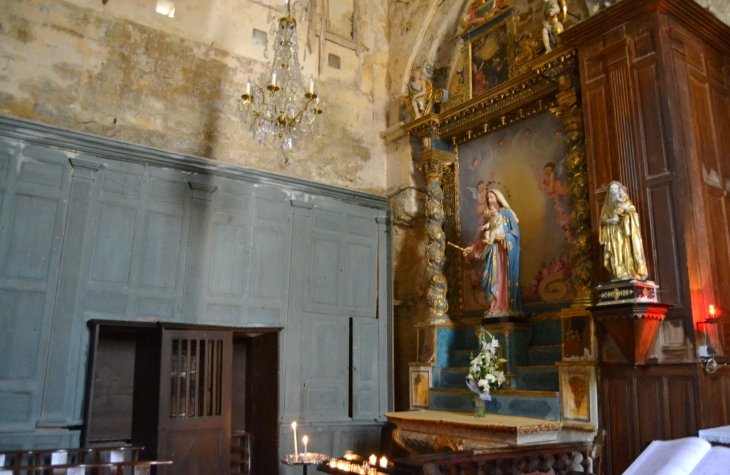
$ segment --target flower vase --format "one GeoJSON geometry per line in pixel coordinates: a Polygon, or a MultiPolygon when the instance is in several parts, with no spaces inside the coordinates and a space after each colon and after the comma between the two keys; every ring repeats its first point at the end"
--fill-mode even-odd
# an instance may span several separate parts
{"type": "Polygon", "coordinates": [[[476,398],[474,399],[475,411],[475,415],[477,418],[481,418],[485,417],[486,411],[486,401],[480,398],[476,398]]]}

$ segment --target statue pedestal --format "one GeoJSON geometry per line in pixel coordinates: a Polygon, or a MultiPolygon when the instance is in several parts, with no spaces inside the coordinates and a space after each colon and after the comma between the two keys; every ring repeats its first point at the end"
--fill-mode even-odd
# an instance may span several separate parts
{"type": "Polygon", "coordinates": [[[524,317],[517,317],[512,316],[508,317],[483,318],[481,326],[474,329],[478,336],[485,331],[490,333],[498,340],[502,350],[502,357],[508,360],[504,363],[503,368],[506,379],[504,389],[513,389],[517,388],[517,367],[529,365],[527,349],[529,345],[530,335],[530,329],[529,325],[524,317]]]}
{"type": "Polygon", "coordinates": [[[588,308],[596,322],[611,335],[623,355],[631,365],[641,365],[645,364],[655,340],[658,328],[667,311],[671,305],[653,302],[648,303],[627,303],[598,306],[588,308]]]}
{"type": "Polygon", "coordinates": [[[599,284],[596,288],[598,297],[597,306],[613,305],[631,303],[657,303],[656,292],[658,286],[652,281],[628,280],[622,280],[599,284]]]}

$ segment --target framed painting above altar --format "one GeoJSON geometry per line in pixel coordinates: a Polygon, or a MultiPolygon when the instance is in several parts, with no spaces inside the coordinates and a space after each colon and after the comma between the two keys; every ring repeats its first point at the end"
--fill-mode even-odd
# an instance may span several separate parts
{"type": "MultiPolygon", "coordinates": [[[[569,304],[575,296],[571,281],[571,264],[568,251],[574,240],[569,224],[571,210],[569,202],[562,123],[551,112],[544,112],[463,144],[459,146],[458,180],[460,200],[459,216],[462,247],[477,246],[484,238],[484,231],[479,228],[486,225],[487,193],[494,189],[501,191],[518,220],[520,232],[520,284],[524,312],[529,313],[554,310],[569,304]]],[[[462,277],[464,316],[479,316],[489,307],[482,288],[482,278],[485,262],[472,254],[463,258],[462,277]]]]}

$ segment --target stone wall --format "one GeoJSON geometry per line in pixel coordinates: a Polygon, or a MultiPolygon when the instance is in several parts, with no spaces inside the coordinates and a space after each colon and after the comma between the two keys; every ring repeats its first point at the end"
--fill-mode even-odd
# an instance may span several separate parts
{"type": "MultiPolygon", "coordinates": [[[[325,59],[321,75],[317,74],[320,50],[316,46],[303,62],[305,78],[313,74],[319,83],[320,96],[329,103],[323,137],[289,153],[287,164],[278,150],[259,146],[239,123],[240,94],[244,91],[247,78],[258,76],[265,68],[264,46],[252,43],[253,28],[269,32],[269,6],[258,1],[223,0],[215,2],[196,0],[177,0],[175,19],[155,13],[155,2],[140,0],[0,0],[0,114],[8,115],[139,144],[282,173],[306,179],[381,194],[385,193],[385,149],[377,133],[384,129],[388,100],[385,78],[387,61],[385,0],[361,2],[358,19],[360,52],[327,41],[321,54],[333,53],[341,57],[341,70],[328,67],[325,59]]],[[[300,52],[304,51],[308,24],[299,25],[300,52]]]]}

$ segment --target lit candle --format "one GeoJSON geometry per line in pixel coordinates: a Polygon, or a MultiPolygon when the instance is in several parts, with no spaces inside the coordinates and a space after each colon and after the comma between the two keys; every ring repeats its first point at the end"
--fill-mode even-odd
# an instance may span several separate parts
{"type": "Polygon", "coordinates": [[[380,458],[379,464],[381,468],[387,468],[388,464],[388,461],[386,457],[384,456],[380,458]]]}
{"type": "Polygon", "coordinates": [[[314,83],[313,76],[310,76],[309,89],[310,94],[313,94],[314,83]]]}
{"type": "Polygon", "coordinates": [[[716,312],[715,306],[713,305],[709,305],[709,310],[710,318],[715,318],[716,312]]]}
{"type": "Polygon", "coordinates": [[[294,452],[295,456],[298,455],[298,446],[296,430],[297,426],[297,424],[294,420],[291,425],[293,430],[294,440],[294,452]]]}
{"type": "Polygon", "coordinates": [[[276,79],[277,75],[275,71],[272,75],[272,86],[276,87],[276,79]]]}
{"type": "Polygon", "coordinates": [[[369,462],[372,467],[376,466],[377,462],[377,456],[374,454],[372,454],[369,458],[369,462]]]}
{"type": "Polygon", "coordinates": [[[333,468],[337,468],[337,460],[335,459],[330,459],[329,464],[330,467],[333,468]]]}
{"type": "Polygon", "coordinates": [[[307,435],[304,435],[303,440],[304,447],[304,451],[305,455],[308,453],[307,448],[308,440],[309,440],[307,435]]]}

